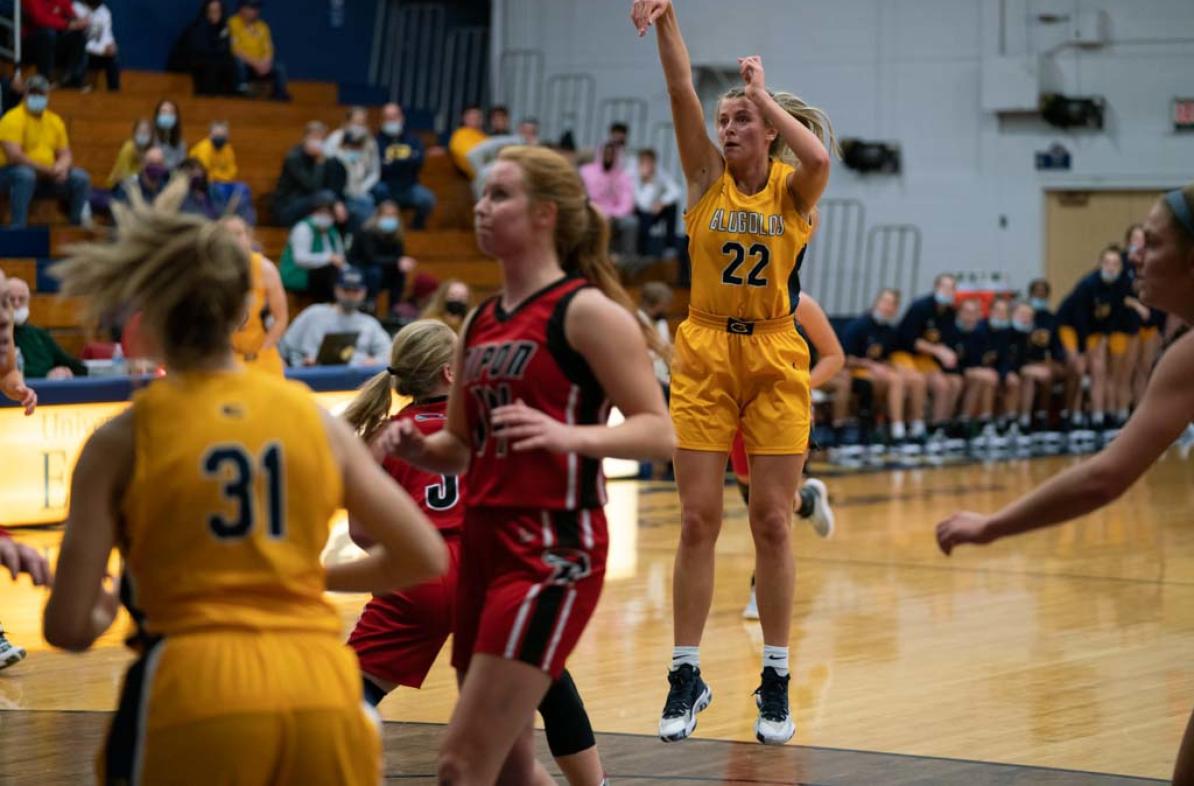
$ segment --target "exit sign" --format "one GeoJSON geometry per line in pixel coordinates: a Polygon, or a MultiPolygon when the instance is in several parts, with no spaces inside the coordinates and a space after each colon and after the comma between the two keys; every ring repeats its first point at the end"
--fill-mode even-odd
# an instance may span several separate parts
{"type": "Polygon", "coordinates": [[[1175,98],[1173,101],[1173,122],[1175,131],[1194,131],[1194,98],[1175,98]]]}

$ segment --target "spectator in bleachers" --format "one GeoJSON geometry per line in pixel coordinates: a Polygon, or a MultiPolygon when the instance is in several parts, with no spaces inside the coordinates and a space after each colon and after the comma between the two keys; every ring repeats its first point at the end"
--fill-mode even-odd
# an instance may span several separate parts
{"type": "Polygon", "coordinates": [[[672,177],[657,167],[657,153],[652,149],[648,148],[639,151],[634,177],[635,213],[637,224],[637,239],[636,252],[641,256],[657,256],[651,247],[651,231],[661,223],[664,229],[662,256],[669,258],[677,255],[677,244],[676,231],[679,201],[682,194],[681,189],[672,177]]]}
{"type": "Polygon", "coordinates": [[[924,418],[927,390],[925,376],[913,369],[894,366],[889,360],[899,341],[895,326],[900,308],[900,293],[893,289],[882,289],[875,298],[870,312],[851,321],[844,330],[842,343],[847,356],[847,374],[840,378],[833,404],[835,435],[840,441],[841,433],[840,427],[846,419],[850,393],[857,380],[868,383],[876,396],[882,397],[886,404],[886,411],[891,441],[896,448],[908,453],[916,453],[927,433],[924,418]]]}
{"type": "Polygon", "coordinates": [[[325,336],[337,333],[357,333],[356,347],[350,365],[385,365],[392,339],[376,318],[361,311],[366,293],[363,274],[355,268],[345,266],[335,281],[334,304],[318,303],[303,310],[292,323],[283,338],[280,348],[284,357],[291,366],[311,366],[316,364],[319,350],[325,336]]]}
{"type": "Polygon", "coordinates": [[[957,358],[957,367],[948,370],[951,375],[960,374],[964,384],[958,420],[962,435],[974,449],[986,447],[991,439],[997,436],[992,421],[999,380],[998,373],[997,352],[992,344],[990,326],[983,323],[981,306],[978,300],[966,299],[957,306],[954,327],[944,329],[945,342],[957,358]]]}
{"type": "Polygon", "coordinates": [[[272,83],[272,99],[288,101],[290,96],[287,90],[287,81],[285,67],[276,61],[270,28],[260,16],[262,0],[241,0],[238,12],[228,22],[232,50],[238,69],[238,92],[247,93],[250,80],[272,83]]]}
{"type": "Polygon", "coordinates": [[[897,329],[897,345],[892,355],[892,365],[917,372],[925,377],[932,399],[931,427],[936,448],[946,438],[945,432],[952,420],[963,385],[957,355],[943,340],[955,324],[956,277],[948,274],[939,274],[934,281],[934,292],[911,302],[897,329]]]}
{"type": "Polygon", "coordinates": [[[216,220],[224,214],[210,185],[207,172],[202,162],[195,158],[186,158],[175,172],[188,180],[188,190],[180,207],[181,212],[202,216],[210,220],[216,220]]]}
{"type": "Polygon", "coordinates": [[[511,133],[510,124],[510,116],[508,108],[503,105],[495,105],[490,108],[487,117],[487,133],[491,136],[508,135],[511,133]]]}
{"type": "Polygon", "coordinates": [[[391,316],[402,325],[406,324],[419,318],[439,289],[440,283],[436,277],[424,272],[416,272],[413,277],[401,302],[391,306],[391,316]]]}
{"type": "Polygon", "coordinates": [[[396,102],[383,106],[381,129],[376,139],[381,161],[380,181],[374,189],[373,197],[379,203],[392,199],[400,208],[413,208],[415,213],[412,229],[419,230],[424,229],[428,218],[437,203],[434,193],[419,182],[419,175],[424,163],[426,153],[423,143],[416,134],[405,126],[405,117],[402,109],[396,102]]]}
{"type": "Polygon", "coordinates": [[[153,131],[151,122],[145,118],[138,118],[134,123],[131,137],[122,144],[108,178],[107,183],[109,188],[114,188],[130,177],[136,176],[141,170],[145,153],[153,146],[153,131]]]}
{"type": "Polygon", "coordinates": [[[344,241],[337,227],[333,213],[335,203],[330,196],[326,196],[315,204],[310,214],[293,226],[279,265],[283,283],[287,291],[306,292],[320,302],[332,301],[334,283],[340,271],[347,266],[344,241]]]}
{"type": "Polygon", "coordinates": [[[306,124],[303,141],[287,154],[273,197],[273,218],[279,224],[289,227],[310,214],[316,205],[331,201],[336,224],[346,223],[348,216],[347,210],[340,198],[347,177],[340,162],[325,156],[326,127],[320,122],[313,121],[306,124]]]}
{"type": "Polygon", "coordinates": [[[197,17],[184,34],[177,47],[180,70],[189,70],[192,75],[194,92],[198,96],[229,95],[235,93],[237,84],[237,64],[231,50],[231,41],[225,9],[221,0],[203,0],[197,17]]]}
{"type": "Polygon", "coordinates": [[[73,159],[65,126],[60,116],[48,109],[49,82],[44,76],[36,75],[27,81],[25,101],[0,118],[0,147],[4,148],[0,161],[0,194],[8,194],[11,211],[10,226],[23,228],[27,223],[29,208],[34,196],[53,196],[67,200],[70,223],[76,225],[82,224],[84,208],[90,195],[90,178],[85,171],[72,165],[73,159]]]}
{"type": "Polygon", "coordinates": [[[115,40],[111,12],[103,0],[74,0],[73,9],[77,18],[86,20],[87,24],[85,35],[86,71],[103,71],[106,76],[107,90],[112,91],[119,91],[121,70],[118,58],[118,48],[115,40]]]}
{"type": "Polygon", "coordinates": [[[499,154],[504,148],[515,145],[535,146],[540,144],[537,119],[527,118],[520,122],[517,134],[507,134],[499,136],[490,136],[467,154],[471,168],[476,172],[472,182],[473,191],[476,198],[480,198],[489,171],[497,161],[499,154]]]}
{"type": "Polygon", "coordinates": [[[628,139],[629,129],[626,123],[618,121],[610,124],[608,131],[607,138],[608,142],[616,146],[619,150],[624,152],[628,144],[628,139]]]}
{"type": "Polygon", "coordinates": [[[166,165],[169,169],[173,169],[180,165],[187,156],[187,146],[183,136],[182,121],[180,111],[176,103],[168,99],[163,99],[157,105],[154,115],[154,144],[162,151],[166,165]]]}
{"type": "Polygon", "coordinates": [[[383,287],[390,293],[390,309],[400,304],[405,289],[407,276],[415,269],[416,261],[405,253],[405,245],[397,203],[387,200],[379,205],[375,214],[363,226],[361,232],[355,234],[349,256],[350,263],[361,270],[365,276],[369,301],[374,301],[383,287]]]}
{"type": "Polygon", "coordinates": [[[155,146],[148,149],[143,156],[141,170],[134,176],[128,177],[113,189],[113,198],[127,202],[132,191],[136,190],[147,203],[152,202],[165,188],[169,180],[170,170],[166,167],[164,156],[160,148],[155,146]]]}
{"type": "Polygon", "coordinates": [[[442,283],[431,297],[420,315],[420,319],[434,319],[445,323],[455,331],[459,333],[470,307],[471,293],[469,286],[462,281],[453,279],[442,283]]]}
{"type": "Polygon", "coordinates": [[[468,159],[469,151],[486,140],[487,136],[482,127],[483,112],[479,106],[473,105],[467,107],[462,111],[461,124],[453,133],[450,138],[448,147],[450,156],[458,169],[471,179],[475,177],[476,172],[472,167],[468,159]]]}
{"type": "Polygon", "coordinates": [[[24,362],[23,373],[27,379],[45,378],[52,379],[61,379],[87,375],[87,367],[64,351],[47,330],[29,324],[30,308],[30,288],[24,280],[10,277],[7,281],[7,292],[14,316],[13,339],[24,362]]]}
{"type": "Polygon", "coordinates": [[[610,140],[600,147],[597,159],[580,167],[580,174],[592,203],[606,216],[610,226],[610,244],[611,258],[617,263],[622,262],[634,252],[636,225],[634,214],[635,200],[635,188],[632,178],[620,162],[620,147],[610,140]]]}
{"type": "Polygon", "coordinates": [[[229,139],[229,125],[227,121],[216,121],[211,124],[209,135],[190,150],[190,157],[199,161],[205,168],[216,203],[222,212],[230,205],[235,203],[235,212],[251,225],[256,224],[256,215],[251,192],[247,184],[236,179],[239,173],[235,153],[229,139]]]}
{"type": "Polygon", "coordinates": [[[348,112],[345,124],[330,134],[325,143],[325,152],[328,157],[338,160],[345,170],[344,200],[349,213],[349,230],[354,233],[374,214],[375,204],[372,192],[380,180],[381,165],[377,142],[370,133],[368,125],[368,113],[364,107],[354,106],[348,112]]]}
{"type": "Polygon", "coordinates": [[[53,80],[56,65],[60,65],[64,71],[62,87],[79,88],[83,83],[86,53],[85,52],[87,21],[76,16],[71,0],[20,0],[23,17],[23,33],[32,60],[36,64],[39,74],[49,81],[53,80]]]}

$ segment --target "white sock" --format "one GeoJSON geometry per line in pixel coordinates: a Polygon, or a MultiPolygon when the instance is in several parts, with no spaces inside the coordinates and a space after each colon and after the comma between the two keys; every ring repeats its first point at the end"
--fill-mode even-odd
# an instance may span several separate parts
{"type": "Polygon", "coordinates": [[[1117,411],[1117,418],[1121,421],[1126,421],[1129,416],[1129,410],[1126,408],[1122,408],[1117,411]]]}
{"type": "Polygon", "coordinates": [[[699,646],[675,646],[673,650],[672,663],[670,669],[673,671],[682,665],[690,665],[697,669],[700,667],[699,646]]]}
{"type": "Polygon", "coordinates": [[[764,645],[762,664],[764,668],[771,667],[776,670],[777,674],[782,677],[788,675],[789,671],[789,648],[768,645],[764,645]]]}
{"type": "Polygon", "coordinates": [[[920,437],[925,435],[926,431],[926,426],[924,420],[913,420],[910,425],[911,435],[914,437],[920,437]]]}
{"type": "Polygon", "coordinates": [[[1031,416],[1028,414],[1022,414],[1019,418],[1019,424],[1022,428],[1026,429],[1031,426],[1031,416]]]}
{"type": "Polygon", "coordinates": [[[904,440],[906,433],[904,423],[901,421],[893,421],[891,424],[891,435],[894,440],[904,440]]]}

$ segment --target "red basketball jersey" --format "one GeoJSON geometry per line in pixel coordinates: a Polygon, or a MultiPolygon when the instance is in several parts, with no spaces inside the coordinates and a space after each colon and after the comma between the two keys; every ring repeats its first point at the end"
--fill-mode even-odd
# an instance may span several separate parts
{"type": "MultiPolygon", "coordinates": [[[[438,529],[445,533],[458,532],[463,523],[462,484],[460,476],[432,474],[394,457],[388,456],[384,459],[383,467],[415,501],[438,529]]],[[[447,397],[441,397],[407,405],[393,417],[392,421],[411,420],[423,434],[428,435],[441,430],[446,422],[447,397]]]]}
{"type": "Polygon", "coordinates": [[[566,310],[576,293],[590,284],[580,277],[565,277],[537,292],[508,314],[497,296],[486,301],[477,310],[465,339],[463,386],[473,456],[468,473],[466,501],[469,506],[575,510],[602,507],[606,501],[601,461],[574,453],[562,454],[539,450],[518,452],[491,432],[490,413],[496,407],[519,400],[561,422],[573,425],[606,424],[610,410],[605,394],[583,357],[568,345],[564,332],[566,310]]]}

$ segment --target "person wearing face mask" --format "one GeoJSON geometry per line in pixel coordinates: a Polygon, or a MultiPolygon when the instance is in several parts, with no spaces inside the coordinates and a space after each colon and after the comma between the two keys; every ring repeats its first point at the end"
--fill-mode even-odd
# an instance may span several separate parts
{"type": "Polygon", "coordinates": [[[997,415],[995,423],[998,436],[996,447],[1008,444],[1018,448],[1031,446],[1031,438],[1020,432],[1018,417],[1022,390],[1024,386],[1021,370],[1024,365],[1028,339],[1032,324],[1030,315],[1022,315],[1019,330],[1012,314],[1012,305],[1006,298],[997,298],[992,304],[986,325],[988,340],[984,361],[989,367],[992,363],[997,375],[996,402],[997,415]]]}
{"type": "Polygon", "coordinates": [[[325,155],[326,126],[318,120],[306,124],[302,141],[287,153],[273,196],[272,215],[275,223],[290,227],[309,215],[317,204],[331,203],[336,224],[347,223],[348,213],[342,199],[346,178],[344,167],[336,160],[325,155]]]}
{"type": "Polygon", "coordinates": [[[365,273],[369,301],[375,301],[382,288],[389,292],[389,309],[399,305],[406,287],[407,277],[416,268],[416,260],[406,255],[404,238],[397,204],[392,201],[385,201],[380,204],[376,212],[354,237],[349,255],[350,262],[365,273]]]}
{"type": "Polygon", "coordinates": [[[128,178],[137,174],[142,169],[144,153],[153,145],[153,136],[152,125],[149,119],[142,117],[134,122],[130,138],[123,143],[119,151],[113,167],[108,177],[107,183],[109,188],[114,188],[120,183],[128,178]]]}
{"type": "Polygon", "coordinates": [[[153,124],[154,144],[162,150],[167,168],[172,170],[178,167],[187,156],[187,146],[183,135],[182,120],[179,108],[174,102],[168,99],[164,99],[158,103],[154,113],[153,124]]]}
{"type": "Polygon", "coordinates": [[[332,200],[326,199],[317,203],[311,214],[294,226],[280,260],[279,268],[284,286],[289,291],[306,292],[320,302],[332,301],[334,283],[342,270],[347,267],[344,241],[335,224],[332,200]]]}
{"type": "MultiPolygon", "coordinates": [[[[1068,406],[1081,382],[1080,355],[1071,356],[1062,344],[1058,328],[1058,316],[1050,310],[1051,284],[1043,278],[1033,281],[1029,284],[1027,306],[1033,310],[1032,325],[1027,348],[1025,381],[1032,381],[1034,400],[1031,422],[1034,444],[1044,452],[1051,452],[1060,438],[1050,422],[1049,414],[1052,410],[1053,384],[1064,380],[1065,392],[1061,407],[1061,423],[1069,422],[1068,406]]],[[[1029,394],[1022,392],[1022,399],[1029,394]]]]}
{"type": "Polygon", "coordinates": [[[235,213],[251,225],[256,224],[256,215],[251,192],[247,184],[236,179],[239,173],[235,152],[229,138],[229,125],[227,121],[220,120],[211,123],[209,135],[190,149],[189,157],[198,160],[206,170],[213,198],[220,213],[226,212],[229,205],[235,204],[235,213]]]}
{"type": "Polygon", "coordinates": [[[146,150],[142,158],[143,162],[140,171],[135,175],[127,178],[113,189],[113,197],[119,201],[130,202],[130,192],[138,191],[145,202],[152,202],[165,188],[169,180],[169,170],[166,166],[163,152],[160,148],[154,146],[146,150]]]}
{"type": "Polygon", "coordinates": [[[374,213],[375,205],[372,193],[380,178],[381,166],[377,142],[370,133],[368,125],[368,112],[363,106],[353,106],[348,112],[345,124],[328,136],[325,145],[325,154],[330,158],[338,160],[346,172],[346,182],[343,190],[346,206],[348,210],[350,231],[355,232],[374,213]]]}
{"type": "Polygon", "coordinates": [[[471,293],[467,284],[458,280],[448,280],[439,286],[420,315],[420,319],[434,319],[445,323],[459,334],[470,305],[471,293]]]}
{"type": "Polygon", "coordinates": [[[996,394],[998,388],[997,351],[992,347],[990,325],[983,323],[980,304],[975,300],[965,300],[958,306],[953,324],[944,330],[945,341],[957,358],[957,366],[949,372],[963,380],[963,390],[955,434],[960,434],[968,443],[972,451],[984,451],[997,436],[993,421],[996,394]]]}
{"type": "Polygon", "coordinates": [[[29,323],[31,294],[28,284],[20,278],[9,278],[7,282],[7,295],[12,308],[13,320],[13,340],[24,361],[24,374],[27,379],[63,379],[87,375],[87,368],[81,361],[69,355],[53,338],[49,331],[29,323]]]}
{"type": "Polygon", "coordinates": [[[1068,352],[1084,351],[1084,365],[1090,377],[1090,413],[1088,429],[1081,429],[1080,390],[1070,416],[1080,432],[1093,431],[1096,437],[1105,440],[1113,438],[1117,430],[1106,418],[1107,413],[1117,411],[1121,392],[1116,383],[1130,346],[1130,336],[1125,332],[1127,319],[1124,314],[1126,290],[1123,281],[1123,260],[1119,246],[1110,245],[1101,252],[1097,268],[1079,280],[1059,311],[1061,341],[1068,352]]]}
{"type": "Polygon", "coordinates": [[[279,348],[287,362],[293,366],[315,366],[320,347],[326,335],[338,333],[357,333],[358,337],[350,365],[385,365],[392,339],[376,318],[361,311],[366,295],[364,275],[359,269],[346,265],[335,280],[332,303],[315,304],[303,310],[286,331],[279,348]]]}
{"type": "Polygon", "coordinates": [[[35,75],[27,81],[24,101],[0,118],[0,195],[8,195],[11,212],[10,227],[24,227],[27,223],[29,208],[34,198],[51,196],[68,201],[69,222],[79,226],[83,221],[84,208],[90,194],[90,176],[83,170],[74,166],[65,125],[59,115],[48,109],[50,86],[42,75],[35,75]]]}
{"type": "Polygon", "coordinates": [[[956,319],[954,304],[956,292],[956,277],[943,272],[934,279],[934,292],[912,302],[897,328],[897,346],[891,357],[894,367],[917,372],[925,378],[932,401],[932,413],[930,429],[933,439],[927,447],[934,451],[942,448],[962,391],[963,383],[957,355],[942,339],[946,332],[952,330],[956,319]]]}
{"type": "Polygon", "coordinates": [[[411,228],[417,230],[426,229],[426,223],[436,204],[436,198],[433,192],[418,181],[426,156],[425,146],[418,135],[406,127],[403,109],[396,103],[390,103],[383,106],[381,128],[375,140],[381,161],[380,180],[373,190],[373,197],[378,204],[391,199],[401,208],[412,208],[415,212],[411,228]]]}
{"type": "Polygon", "coordinates": [[[580,173],[590,200],[606,217],[610,226],[610,244],[611,256],[616,264],[634,254],[637,228],[637,222],[634,216],[635,192],[633,179],[621,163],[621,147],[608,141],[599,148],[596,159],[580,168],[580,173]]]}
{"type": "Polygon", "coordinates": [[[217,199],[211,187],[206,170],[201,162],[194,158],[188,158],[182,162],[175,173],[187,179],[189,186],[187,193],[180,207],[180,212],[203,216],[210,220],[215,220],[223,216],[223,211],[217,203],[217,199]]]}
{"type": "Polygon", "coordinates": [[[858,388],[872,392],[885,402],[892,446],[901,454],[914,455],[920,452],[927,432],[924,416],[927,397],[926,376],[915,370],[896,366],[889,361],[898,344],[897,321],[900,305],[900,292],[893,289],[882,289],[876,297],[870,312],[853,320],[845,329],[842,342],[847,358],[847,370],[836,381],[837,394],[833,400],[833,421],[836,441],[842,446],[845,438],[843,426],[847,418],[851,391],[858,388]]]}

